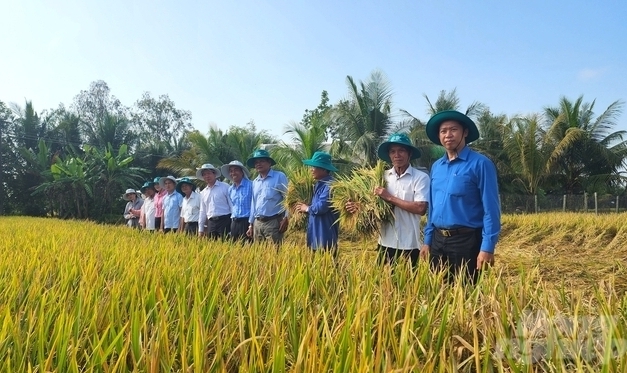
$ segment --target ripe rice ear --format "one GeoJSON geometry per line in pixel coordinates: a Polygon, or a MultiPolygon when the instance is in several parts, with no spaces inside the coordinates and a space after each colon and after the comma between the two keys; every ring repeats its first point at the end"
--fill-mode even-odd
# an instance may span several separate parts
{"type": "Polygon", "coordinates": [[[302,213],[295,210],[296,204],[301,202],[308,205],[311,203],[313,196],[313,191],[314,179],[308,167],[299,167],[288,173],[289,183],[284,201],[284,207],[290,214],[290,230],[306,230],[308,217],[306,213],[302,213]]]}
{"type": "Polygon", "coordinates": [[[385,177],[386,164],[380,160],[375,166],[355,169],[349,175],[339,175],[331,186],[331,204],[339,213],[339,223],[341,231],[358,236],[371,237],[379,234],[382,223],[392,221],[394,217],[393,212],[393,206],[374,194],[374,189],[379,186],[386,187],[385,177]],[[354,213],[347,212],[346,205],[349,201],[358,204],[358,211],[354,213]]]}

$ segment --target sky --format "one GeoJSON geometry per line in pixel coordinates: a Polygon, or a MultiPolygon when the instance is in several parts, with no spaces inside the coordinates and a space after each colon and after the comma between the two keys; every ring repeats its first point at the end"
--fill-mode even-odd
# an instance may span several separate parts
{"type": "MultiPolygon", "coordinates": [[[[463,109],[476,100],[487,105],[494,114],[521,115],[539,112],[546,106],[556,106],[563,95],[573,101],[583,94],[585,101],[594,101],[597,116],[616,100],[627,101],[627,1],[450,1],[390,0],[386,1],[296,0],[186,1],[135,0],[83,1],[74,0],[22,1],[0,0],[0,101],[22,104],[31,99],[37,111],[71,105],[74,97],[96,80],[104,80],[125,106],[132,106],[146,90],[154,97],[167,93],[179,109],[191,110],[195,127],[205,134],[211,125],[226,130],[232,125],[242,126],[250,121],[280,138],[289,122],[301,120],[305,110],[317,107],[322,90],[327,90],[331,104],[348,97],[346,76],[365,82],[374,69],[384,72],[393,89],[393,111],[400,120],[399,108],[427,121],[426,95],[434,101],[441,90],[456,89],[463,109]]],[[[622,111],[617,128],[627,130],[627,110],[622,111]]]]}

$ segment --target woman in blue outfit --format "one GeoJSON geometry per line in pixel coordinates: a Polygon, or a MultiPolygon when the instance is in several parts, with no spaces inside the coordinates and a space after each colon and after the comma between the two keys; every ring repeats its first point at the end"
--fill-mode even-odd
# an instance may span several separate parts
{"type": "Polygon", "coordinates": [[[296,205],[296,211],[308,214],[307,240],[307,244],[310,249],[314,251],[321,250],[329,250],[336,254],[338,243],[339,228],[337,222],[339,215],[331,206],[330,197],[330,183],[333,179],[330,173],[338,170],[331,164],[331,156],[325,152],[316,152],[311,159],[303,160],[303,164],[311,167],[312,176],[316,181],[311,205],[300,203],[296,205]]]}

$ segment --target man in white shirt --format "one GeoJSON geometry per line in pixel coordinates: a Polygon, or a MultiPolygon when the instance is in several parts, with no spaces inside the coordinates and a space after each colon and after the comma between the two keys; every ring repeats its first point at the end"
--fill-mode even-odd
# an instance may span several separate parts
{"type": "Polygon", "coordinates": [[[157,229],[155,220],[156,212],[155,200],[156,190],[153,182],[147,181],[140,189],[141,193],[145,196],[144,202],[141,209],[140,220],[140,225],[143,229],[154,232],[156,228],[157,229]]]}
{"type": "Polygon", "coordinates": [[[221,176],[220,170],[211,164],[204,164],[201,168],[197,169],[196,177],[203,179],[208,186],[200,193],[201,197],[199,219],[199,236],[207,236],[214,239],[221,238],[225,238],[229,235],[231,223],[231,214],[232,208],[229,196],[228,184],[222,182],[216,179],[221,176]],[[205,222],[207,225],[205,229],[205,222]]]}
{"type": "Polygon", "coordinates": [[[184,228],[180,231],[192,235],[198,234],[200,205],[200,195],[194,191],[196,187],[188,177],[183,177],[178,182],[176,188],[177,192],[183,196],[180,219],[180,226],[184,228]]]}
{"type": "Polygon", "coordinates": [[[387,187],[377,187],[374,193],[384,200],[394,205],[394,221],[383,224],[380,235],[379,243],[380,255],[383,261],[393,265],[399,256],[405,256],[415,266],[418,261],[422,243],[420,235],[420,219],[427,211],[429,199],[429,187],[430,183],[429,176],[424,172],[418,170],[410,165],[410,160],[420,158],[420,151],[412,145],[406,134],[395,133],[390,136],[388,140],[380,145],[378,149],[378,157],[394,166],[385,172],[387,187]]]}

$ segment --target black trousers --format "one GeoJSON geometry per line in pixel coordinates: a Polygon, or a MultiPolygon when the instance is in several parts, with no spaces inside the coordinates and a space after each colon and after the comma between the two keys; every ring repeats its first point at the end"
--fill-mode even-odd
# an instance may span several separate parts
{"type": "Polygon", "coordinates": [[[187,222],[186,221],[184,230],[186,234],[191,235],[197,235],[198,233],[198,222],[187,222]]]}
{"type": "Polygon", "coordinates": [[[460,271],[464,271],[465,278],[473,283],[477,280],[479,273],[476,268],[477,264],[477,260],[482,242],[482,229],[479,228],[472,231],[451,236],[444,236],[436,229],[434,232],[432,243],[430,247],[430,262],[433,269],[447,269],[447,281],[453,281],[460,271]]]}
{"type": "Polygon", "coordinates": [[[231,224],[231,220],[230,215],[224,215],[216,218],[208,219],[207,226],[206,235],[210,238],[218,239],[219,238],[226,238],[230,232],[231,224]]]}
{"type": "Polygon", "coordinates": [[[248,218],[237,218],[231,220],[230,231],[231,238],[234,240],[239,241],[251,242],[252,238],[245,236],[249,226],[248,218]]]}
{"type": "Polygon", "coordinates": [[[379,260],[383,263],[394,265],[399,257],[403,256],[411,262],[412,267],[414,267],[418,264],[420,249],[402,250],[397,249],[380,245],[378,245],[379,256],[379,260]]]}
{"type": "Polygon", "coordinates": [[[176,228],[164,228],[164,233],[168,233],[171,232],[176,233],[178,229],[176,228]]]}
{"type": "Polygon", "coordinates": [[[155,230],[157,231],[161,230],[161,219],[163,218],[159,217],[155,217],[155,230]]]}

